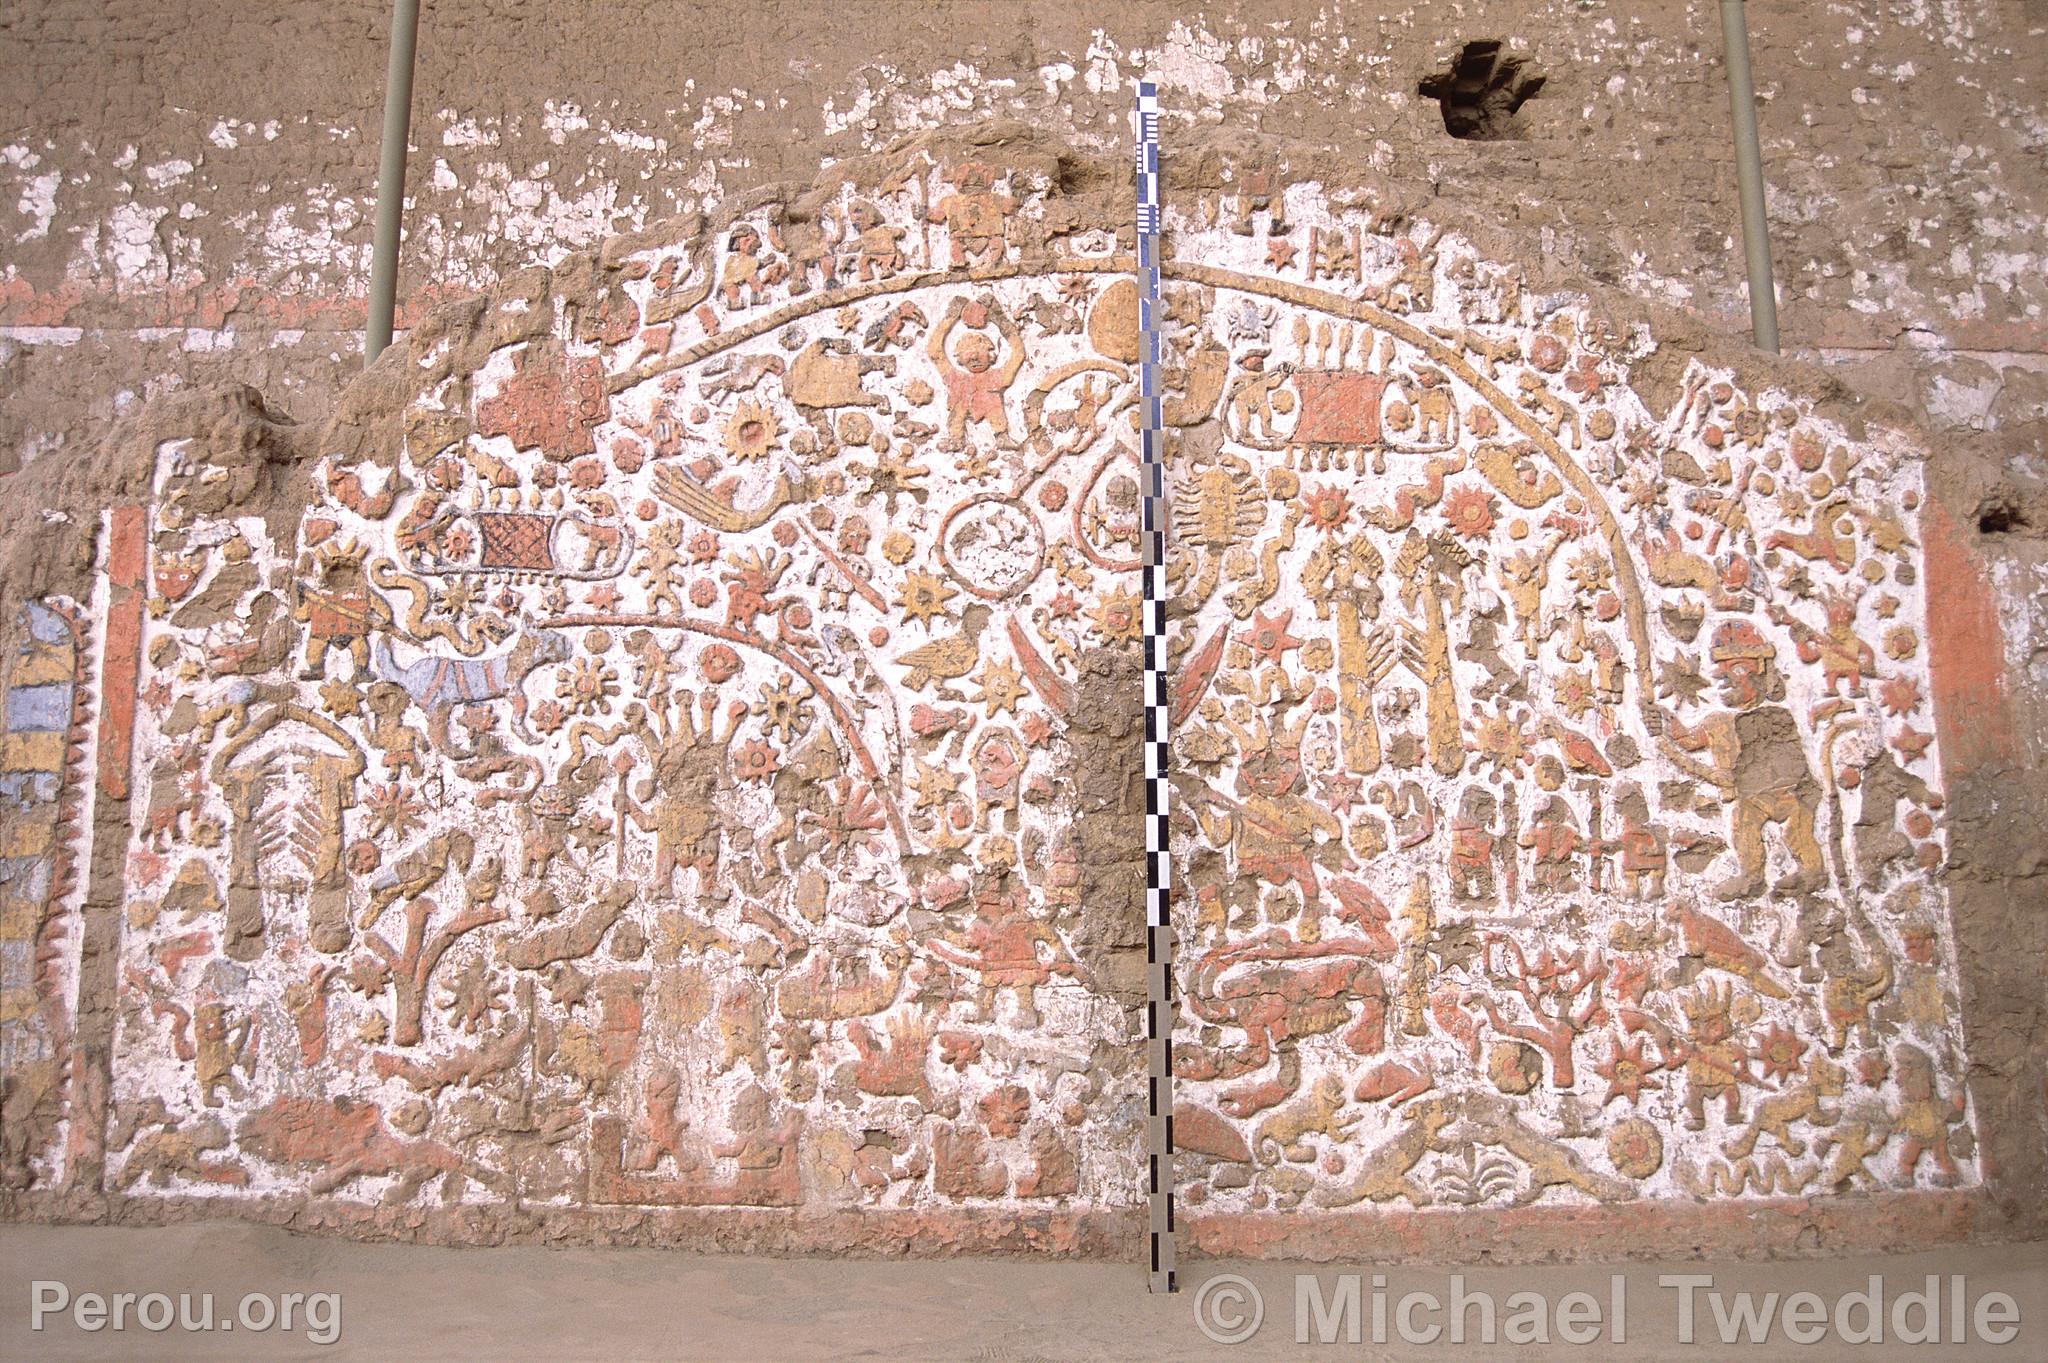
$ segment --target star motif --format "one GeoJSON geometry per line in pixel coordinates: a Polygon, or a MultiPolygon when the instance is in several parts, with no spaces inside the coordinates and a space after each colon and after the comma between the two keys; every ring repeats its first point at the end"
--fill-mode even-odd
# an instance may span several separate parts
{"type": "Polygon", "coordinates": [[[1676,698],[1683,707],[1695,704],[1709,684],[1692,658],[1685,654],[1678,654],[1660,663],[1657,684],[1658,696],[1676,698]]]}
{"type": "Polygon", "coordinates": [[[1019,669],[1011,664],[998,662],[990,659],[974,679],[981,685],[982,693],[975,702],[987,704],[987,716],[993,718],[999,711],[1016,712],[1017,702],[1027,694],[1027,689],[1021,682],[1019,669]]]}
{"type": "Polygon", "coordinates": [[[1902,716],[1910,713],[1919,707],[1921,699],[1920,691],[1916,681],[1909,677],[1896,677],[1885,680],[1879,687],[1879,697],[1885,709],[1893,715],[1902,716]]]}
{"type": "Polygon", "coordinates": [[[933,574],[916,570],[907,573],[896,602],[906,621],[919,621],[929,628],[932,617],[947,615],[949,600],[958,594],[957,589],[933,574]]]}
{"type": "Polygon", "coordinates": [[[1134,641],[1140,637],[1142,630],[1139,598],[1125,588],[1118,587],[1102,599],[1090,613],[1098,633],[1112,644],[1134,641]]]}
{"type": "Polygon", "coordinates": [[[1919,731],[1909,725],[1901,727],[1891,740],[1891,744],[1900,754],[1903,761],[1909,765],[1922,757],[1935,736],[1930,732],[1919,731]]]}
{"type": "Polygon", "coordinates": [[[935,766],[920,758],[916,759],[917,773],[912,783],[917,792],[914,809],[942,808],[958,790],[960,777],[943,766],[935,766]]]}
{"type": "Polygon", "coordinates": [[[1645,1057],[1645,1038],[1637,1036],[1625,1043],[1618,1036],[1610,1038],[1612,1048],[1610,1056],[1595,1071],[1608,1082],[1609,1088],[1602,1102],[1602,1106],[1618,1097],[1626,1096],[1633,1102],[1638,1101],[1642,1088],[1658,1089],[1663,1085],[1651,1076],[1656,1065],[1645,1057]]]}
{"type": "Polygon", "coordinates": [[[1269,266],[1276,270],[1284,270],[1290,267],[1296,258],[1298,252],[1296,247],[1288,237],[1271,237],[1267,244],[1267,258],[1269,266]]]}
{"type": "Polygon", "coordinates": [[[1247,645],[1260,657],[1276,665],[1284,663],[1286,652],[1299,649],[1303,641],[1287,633],[1293,612],[1292,608],[1271,616],[1256,612],[1250,628],[1237,636],[1238,641],[1247,645]]]}
{"type": "Polygon", "coordinates": [[[319,688],[323,706],[329,714],[339,717],[349,717],[360,713],[363,698],[361,692],[353,682],[345,682],[338,679],[329,679],[319,688]]]}

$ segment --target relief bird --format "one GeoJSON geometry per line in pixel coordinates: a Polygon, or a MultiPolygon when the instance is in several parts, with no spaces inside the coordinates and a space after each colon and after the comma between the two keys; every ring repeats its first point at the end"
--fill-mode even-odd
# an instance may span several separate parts
{"type": "Polygon", "coordinates": [[[722,532],[736,533],[758,528],[787,505],[808,495],[808,479],[778,475],[765,500],[757,506],[742,509],[735,505],[733,479],[708,487],[674,465],[664,464],[655,468],[656,495],[693,519],[722,532]]]}
{"type": "Polygon", "coordinates": [[[1764,952],[1744,940],[1741,935],[1725,923],[1680,901],[1667,910],[1666,919],[1679,927],[1686,955],[1697,957],[1708,967],[1721,970],[1744,980],[1759,992],[1773,998],[1784,999],[1789,992],[1766,972],[1770,962],[1764,952]]]}
{"type": "Polygon", "coordinates": [[[1583,734],[1566,726],[1554,719],[1545,722],[1545,732],[1557,742],[1566,764],[1572,770],[1605,777],[1612,775],[1613,769],[1594,742],[1583,734]]]}
{"type": "Polygon", "coordinates": [[[398,900],[415,898],[430,889],[446,875],[451,864],[466,873],[470,870],[475,850],[474,839],[467,831],[455,829],[441,833],[408,851],[372,879],[368,906],[359,921],[359,928],[366,930],[373,926],[387,907],[398,900]]]}
{"type": "Polygon", "coordinates": [[[962,614],[963,629],[959,634],[927,643],[898,656],[895,661],[912,669],[904,678],[904,685],[912,690],[922,690],[934,682],[941,683],[934,692],[939,698],[960,701],[965,697],[943,684],[963,678],[973,670],[980,658],[979,639],[992,614],[990,607],[978,602],[966,607],[962,614]]]}

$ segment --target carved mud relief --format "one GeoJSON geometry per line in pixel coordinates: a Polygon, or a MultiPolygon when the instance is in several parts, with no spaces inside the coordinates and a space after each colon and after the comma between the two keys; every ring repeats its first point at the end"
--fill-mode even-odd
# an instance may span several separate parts
{"type": "Polygon", "coordinates": [[[1629,365],[1655,351],[1647,329],[1619,336],[1572,305],[1522,295],[1516,274],[1446,237],[1381,237],[1304,199],[1285,233],[1186,232],[1178,241],[1189,401],[1180,419],[1180,799],[1193,814],[1176,845],[1188,866],[1178,1104],[1187,1196],[1212,1210],[1484,1205],[1861,1191],[1974,1182],[1957,1029],[1916,535],[1921,475],[1910,450],[1852,441],[1794,401],[1694,365],[1666,412],[1629,387],[1629,365]]]}
{"type": "MultiPolygon", "coordinates": [[[[358,1202],[842,1208],[1133,1209],[1141,1186],[1139,854],[1081,826],[1138,810],[1134,731],[1101,704],[1136,647],[1135,294],[1113,233],[1058,224],[1041,178],[918,158],[803,215],[771,206],[696,239],[620,256],[599,304],[497,306],[497,346],[394,414],[396,457],[327,457],[293,537],[231,510],[200,450],[160,451],[109,1153],[111,1182],[134,1192],[307,1193],[358,1202]]],[[[1919,473],[1910,450],[1852,442],[1788,399],[1701,370],[1657,413],[1627,383],[1654,337],[1612,334],[1441,232],[1388,235],[1297,188],[1214,228],[1184,222],[1170,247],[1180,968],[1180,1186],[1204,1211],[1834,1192],[1975,1180],[1956,1029],[1914,523],[1919,473]]]]}

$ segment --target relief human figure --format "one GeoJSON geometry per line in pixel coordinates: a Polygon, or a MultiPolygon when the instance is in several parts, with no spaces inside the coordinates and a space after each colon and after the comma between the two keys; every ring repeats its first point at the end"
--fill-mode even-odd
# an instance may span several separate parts
{"type": "Polygon", "coordinates": [[[1748,621],[1728,621],[1714,632],[1710,656],[1723,700],[1733,710],[1713,713],[1691,727],[1667,712],[1667,753],[1682,767],[1719,788],[1729,805],[1730,840],[1739,859],[1739,872],[1716,888],[1722,901],[1752,897],[1766,889],[1765,829],[1775,825],[1798,866],[1796,873],[1774,888],[1783,893],[1798,894],[1826,883],[1826,867],[1815,833],[1815,813],[1822,799],[1796,719],[1781,703],[1785,687],[1776,669],[1774,646],[1748,621]],[[1709,759],[1702,764],[1685,756],[1702,751],[1709,759]]]}
{"type": "Polygon", "coordinates": [[[656,834],[655,893],[672,896],[678,870],[695,869],[701,894],[714,898],[720,896],[715,884],[721,853],[721,824],[712,798],[728,784],[726,753],[737,726],[747,713],[745,702],[734,701],[728,710],[722,732],[717,720],[717,695],[709,690],[700,699],[687,691],[678,693],[675,726],[655,756],[654,771],[633,800],[625,801],[625,813],[638,828],[656,834]],[[701,712],[701,722],[693,724],[690,713],[693,702],[701,712]]]}
{"type": "Polygon", "coordinates": [[[1004,397],[1027,358],[1021,331],[990,294],[972,301],[956,296],[927,341],[927,353],[938,368],[946,393],[947,426],[938,448],[947,451],[963,450],[969,426],[989,425],[1000,448],[1015,448],[1004,397]],[[999,346],[980,329],[992,324],[1007,344],[1007,353],[998,365],[999,346]],[[969,330],[949,352],[948,341],[955,328],[964,322],[969,330]]]}
{"type": "Polygon", "coordinates": [[[1019,206],[1013,197],[994,193],[994,170],[983,162],[969,161],[957,166],[951,179],[957,189],[932,206],[927,216],[931,223],[943,223],[948,231],[951,266],[956,269],[999,262],[1006,244],[1006,217],[1019,206]]]}

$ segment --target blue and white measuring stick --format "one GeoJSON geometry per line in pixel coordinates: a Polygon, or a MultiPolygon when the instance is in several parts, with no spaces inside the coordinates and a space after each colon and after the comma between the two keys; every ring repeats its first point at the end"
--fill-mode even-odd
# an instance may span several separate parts
{"type": "Polygon", "coordinates": [[[1136,110],[1136,245],[1140,340],[1142,605],[1147,946],[1148,1120],[1147,1125],[1150,1285],[1154,1292],[1175,1292],[1171,1043],[1174,1021],[1172,964],[1173,940],[1169,911],[1172,873],[1168,828],[1170,787],[1166,778],[1170,737],[1165,624],[1165,540],[1167,520],[1160,380],[1160,252],[1161,210],[1158,100],[1155,83],[1139,81],[1136,110]]]}

